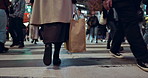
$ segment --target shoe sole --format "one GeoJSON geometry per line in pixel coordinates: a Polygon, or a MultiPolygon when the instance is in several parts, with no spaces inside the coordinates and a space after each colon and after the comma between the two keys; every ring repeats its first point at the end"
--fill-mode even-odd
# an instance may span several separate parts
{"type": "Polygon", "coordinates": [[[148,72],[148,68],[141,67],[141,66],[137,64],[138,67],[143,70],[147,72],[148,72]]]}
{"type": "Polygon", "coordinates": [[[120,59],[125,57],[121,56],[118,56],[114,54],[110,51],[109,52],[113,57],[120,58],[120,59]]]}

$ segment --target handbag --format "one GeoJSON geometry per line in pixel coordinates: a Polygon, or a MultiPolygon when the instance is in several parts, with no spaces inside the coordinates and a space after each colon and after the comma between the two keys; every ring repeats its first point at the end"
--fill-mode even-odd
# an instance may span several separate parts
{"type": "Polygon", "coordinates": [[[85,23],[85,19],[81,19],[77,20],[72,19],[70,23],[69,38],[69,39],[66,43],[66,49],[70,52],[85,52],[86,50],[86,38],[85,23]]]}
{"type": "MultiPolygon", "coordinates": [[[[66,43],[65,45],[66,49],[70,52],[85,52],[86,50],[86,38],[85,23],[85,19],[79,18],[79,17],[77,13],[77,11],[75,15],[78,17],[78,19],[73,19],[75,18],[71,19],[70,24],[69,35],[69,39],[66,43]]],[[[76,6],[75,8],[77,8],[76,6]]]]}
{"type": "Polygon", "coordinates": [[[103,18],[103,12],[102,12],[100,17],[99,24],[103,25],[107,24],[107,19],[105,18],[103,18]]]}

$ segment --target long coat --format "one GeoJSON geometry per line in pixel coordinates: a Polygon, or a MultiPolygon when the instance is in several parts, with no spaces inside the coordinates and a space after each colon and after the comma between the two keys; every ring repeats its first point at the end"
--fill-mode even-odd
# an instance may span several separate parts
{"type": "Polygon", "coordinates": [[[69,23],[71,18],[72,18],[72,4],[71,0],[35,0],[33,7],[33,10],[31,20],[31,24],[39,25],[49,23],[60,22],[65,23],[69,23]]]}

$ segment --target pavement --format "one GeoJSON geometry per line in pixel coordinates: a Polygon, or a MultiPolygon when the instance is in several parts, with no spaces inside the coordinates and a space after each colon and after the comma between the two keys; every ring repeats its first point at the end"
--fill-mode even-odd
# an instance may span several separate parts
{"type": "MultiPolygon", "coordinates": [[[[28,41],[25,42],[25,47],[22,49],[18,49],[17,46],[12,48],[6,53],[0,54],[0,78],[148,78],[148,72],[146,72],[137,67],[135,59],[129,48],[129,44],[127,43],[122,44],[123,48],[124,46],[124,51],[122,51],[122,53],[125,57],[123,59],[119,59],[115,58],[109,54],[108,49],[106,49],[106,42],[100,42],[96,44],[97,43],[91,43],[87,41],[87,50],[86,52],[76,53],[71,53],[69,52],[62,46],[60,57],[62,61],[62,63],[60,67],[54,67],[53,65],[47,66],[44,65],[42,61],[44,50],[44,45],[41,41],[36,44],[33,44],[28,41]]],[[[11,44],[11,42],[7,40],[6,45],[8,48],[11,44]]]]}

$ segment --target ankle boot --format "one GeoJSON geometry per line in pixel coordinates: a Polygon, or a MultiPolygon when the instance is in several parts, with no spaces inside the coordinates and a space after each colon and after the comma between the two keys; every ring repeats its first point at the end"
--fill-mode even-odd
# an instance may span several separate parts
{"type": "Polygon", "coordinates": [[[60,66],[61,64],[61,59],[59,58],[54,58],[53,61],[53,65],[56,66],[60,66]]]}
{"type": "Polygon", "coordinates": [[[52,44],[46,44],[45,47],[44,55],[43,60],[44,64],[47,66],[49,66],[51,64],[52,60],[52,44]]]}
{"type": "Polygon", "coordinates": [[[57,51],[54,52],[53,61],[53,65],[56,66],[60,66],[61,62],[61,59],[59,57],[59,52],[57,51]]]}

